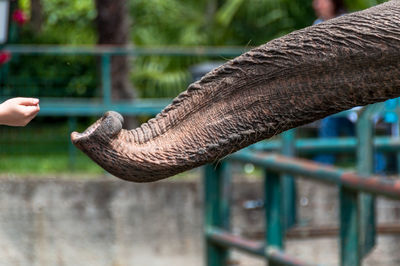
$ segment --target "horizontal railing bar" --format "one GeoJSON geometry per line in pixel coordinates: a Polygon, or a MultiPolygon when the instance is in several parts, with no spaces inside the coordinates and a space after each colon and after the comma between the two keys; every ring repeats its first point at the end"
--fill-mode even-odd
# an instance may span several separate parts
{"type": "MultiPolygon", "coordinates": [[[[41,111],[39,115],[83,115],[87,114],[91,115],[95,114],[97,115],[105,112],[111,110],[130,115],[156,115],[164,108],[173,100],[168,98],[162,99],[156,99],[152,98],[146,99],[137,99],[133,101],[119,101],[108,104],[104,103],[101,99],[85,98],[44,98],[40,97],[41,101],[41,111]]],[[[336,138],[334,139],[300,139],[296,140],[296,148],[299,152],[310,153],[316,153],[324,151],[336,152],[336,149],[342,152],[352,151],[356,144],[356,138],[336,138]]],[[[393,138],[377,137],[375,142],[376,148],[385,151],[397,151],[400,147],[400,140],[393,138]]],[[[281,145],[280,141],[270,140],[272,141],[260,142],[251,146],[257,149],[270,151],[280,149],[281,145]]],[[[4,101],[7,99],[0,96],[0,101],[4,101]]]]}
{"type": "MultiPolygon", "coordinates": [[[[161,98],[137,99],[133,101],[123,101],[111,102],[111,105],[105,103],[102,99],[84,98],[69,98],[49,97],[45,98],[41,97],[41,111],[38,115],[50,115],[54,114],[61,115],[67,115],[72,114],[76,115],[95,114],[100,114],[105,111],[112,110],[133,115],[138,114],[151,115],[156,114],[173,101],[169,98],[161,98]],[[64,110],[66,110],[67,114],[63,114],[64,110]]],[[[335,152],[338,150],[341,152],[351,151],[355,146],[356,142],[355,138],[336,138],[334,139],[300,139],[296,140],[296,148],[299,152],[310,153],[316,153],[324,151],[335,152]]],[[[400,147],[400,141],[393,138],[378,138],[375,142],[376,147],[385,151],[393,151],[400,147]]],[[[256,149],[265,150],[276,150],[281,148],[280,141],[271,140],[266,142],[260,142],[253,145],[256,149]]],[[[348,111],[344,111],[336,115],[340,116],[345,116],[348,111]]],[[[4,101],[8,99],[3,96],[0,101],[4,101]]],[[[388,109],[388,112],[393,111],[388,109]]]]}
{"type": "Polygon", "coordinates": [[[87,100],[77,99],[59,100],[46,98],[48,99],[42,99],[40,104],[41,110],[38,115],[43,116],[48,116],[52,115],[57,116],[78,116],[97,115],[101,115],[108,111],[115,111],[125,115],[148,115],[153,116],[157,114],[170,103],[170,99],[161,99],[141,100],[139,99],[132,102],[117,102],[109,104],[106,104],[100,101],[95,101],[88,99],[87,100]]]}
{"type": "MultiPolygon", "coordinates": [[[[303,239],[310,238],[331,237],[338,237],[339,231],[339,227],[334,225],[328,226],[323,226],[325,225],[319,226],[312,225],[308,226],[296,226],[289,229],[286,233],[286,239],[303,239]]],[[[377,225],[377,233],[381,235],[400,235],[400,224],[389,223],[387,224],[381,224],[377,225]]],[[[261,230],[250,233],[246,233],[246,236],[252,238],[257,239],[261,239],[265,236],[265,231],[261,230]]]]}
{"type": "Polygon", "coordinates": [[[7,45],[3,49],[15,54],[22,54],[39,55],[43,54],[60,55],[100,55],[104,54],[115,55],[128,55],[132,56],[147,55],[179,56],[237,56],[249,50],[251,47],[127,47],[103,45],[93,46],[73,46],[41,45],[7,45]]]}
{"type": "Polygon", "coordinates": [[[365,178],[359,176],[354,173],[346,171],[342,169],[324,165],[311,161],[303,159],[298,159],[286,157],[280,155],[258,152],[252,152],[242,151],[231,155],[228,158],[229,160],[238,161],[246,163],[252,163],[261,167],[264,167],[272,171],[281,172],[293,175],[295,177],[300,177],[308,178],[323,182],[332,183],[338,185],[342,185],[348,188],[360,191],[397,199],[400,199],[400,180],[389,179],[381,176],[376,176],[365,178]]]}
{"type": "Polygon", "coordinates": [[[233,248],[257,256],[262,257],[274,262],[280,263],[284,265],[300,266],[303,265],[310,265],[312,264],[302,262],[297,259],[292,257],[277,249],[271,248],[266,248],[263,242],[255,241],[246,239],[232,234],[224,230],[214,227],[209,227],[206,231],[206,237],[211,241],[215,243],[224,247],[233,248]]]}
{"type": "MultiPolygon", "coordinates": [[[[344,138],[330,138],[324,139],[318,138],[296,139],[295,144],[296,152],[303,154],[315,154],[327,152],[328,153],[332,153],[355,152],[357,145],[357,138],[353,137],[348,137],[344,138]]],[[[374,144],[375,148],[379,151],[392,152],[400,151],[400,138],[386,137],[374,137],[374,144]]],[[[277,151],[281,149],[282,144],[280,140],[271,140],[269,141],[265,141],[254,144],[255,145],[251,146],[257,150],[270,151],[277,151]]]]}

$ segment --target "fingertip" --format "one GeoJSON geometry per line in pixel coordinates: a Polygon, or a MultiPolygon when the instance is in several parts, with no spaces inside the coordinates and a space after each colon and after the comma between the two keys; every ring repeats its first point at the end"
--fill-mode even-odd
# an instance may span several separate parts
{"type": "Polygon", "coordinates": [[[30,106],[37,106],[35,105],[39,104],[39,99],[35,98],[25,98],[21,97],[19,98],[15,98],[17,99],[19,104],[21,105],[30,106]]]}

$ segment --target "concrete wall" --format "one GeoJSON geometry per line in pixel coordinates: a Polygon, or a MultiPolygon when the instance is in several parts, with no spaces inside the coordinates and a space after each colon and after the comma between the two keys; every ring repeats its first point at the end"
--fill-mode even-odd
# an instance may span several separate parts
{"type": "MultiPolygon", "coordinates": [[[[169,181],[147,184],[135,184],[117,180],[110,177],[105,179],[80,181],[56,179],[0,179],[0,266],[5,265],[64,265],[163,266],[192,266],[203,265],[202,208],[202,187],[199,180],[187,182],[169,181]]],[[[299,197],[300,222],[310,225],[335,225],[337,220],[337,194],[334,188],[299,181],[300,186],[299,197]]],[[[242,208],[244,200],[261,198],[261,184],[257,181],[242,181],[234,185],[233,232],[253,236],[262,232],[264,218],[262,210],[249,211],[242,208]]],[[[313,238],[293,238],[288,240],[287,248],[290,253],[304,259],[329,265],[337,265],[337,239],[333,237],[317,237],[313,238]]],[[[379,246],[368,259],[366,265],[400,265],[399,255],[400,241],[397,235],[379,237],[379,246]]],[[[380,221],[399,222],[400,204],[386,201],[379,204],[380,221]]],[[[234,253],[232,265],[256,266],[265,264],[260,260],[234,253]]]]}
{"type": "Polygon", "coordinates": [[[199,255],[202,245],[202,217],[199,184],[180,182],[179,183],[163,182],[148,184],[134,184],[109,178],[112,180],[86,181],[56,180],[52,179],[40,180],[2,180],[0,184],[0,265],[124,265],[201,265],[199,255]]]}

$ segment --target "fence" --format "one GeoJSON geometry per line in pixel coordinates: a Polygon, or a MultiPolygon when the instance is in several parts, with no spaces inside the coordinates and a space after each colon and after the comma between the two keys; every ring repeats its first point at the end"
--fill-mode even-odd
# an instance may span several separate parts
{"type": "Polygon", "coordinates": [[[363,259],[374,246],[376,242],[375,196],[384,196],[400,200],[400,181],[372,175],[373,171],[373,154],[375,147],[382,150],[398,152],[399,138],[381,138],[374,141],[373,136],[373,128],[374,118],[386,112],[384,104],[377,104],[365,108],[357,122],[357,139],[347,139],[334,148],[335,139],[316,142],[309,142],[302,140],[295,141],[295,129],[282,134],[280,143],[276,142],[261,143],[230,156],[220,165],[207,167],[204,174],[205,190],[205,231],[207,259],[207,265],[212,266],[227,265],[229,248],[233,248],[265,258],[270,265],[311,265],[295,259],[284,253],[284,240],[286,231],[296,224],[296,186],[293,178],[300,177],[308,178],[315,181],[332,183],[339,187],[340,211],[340,259],[341,265],[361,265],[363,259]],[[229,204],[230,180],[229,163],[234,161],[245,163],[252,163],[264,168],[264,202],[266,222],[265,228],[265,242],[261,243],[243,238],[229,233],[229,204]],[[313,162],[289,157],[295,155],[297,149],[309,152],[319,152],[324,151],[337,152],[353,150],[357,153],[357,174],[346,171],[338,168],[323,166],[313,162]],[[279,149],[283,155],[271,154],[259,151],[263,149],[279,149]]]}

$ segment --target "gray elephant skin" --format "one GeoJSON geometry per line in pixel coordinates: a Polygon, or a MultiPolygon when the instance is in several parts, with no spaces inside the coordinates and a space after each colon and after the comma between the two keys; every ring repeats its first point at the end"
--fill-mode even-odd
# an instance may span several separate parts
{"type": "Polygon", "coordinates": [[[154,118],[135,129],[129,130],[122,129],[122,116],[114,112],[108,112],[83,133],[72,132],[71,136],[72,142],[97,163],[113,175],[126,180],[138,182],[149,182],[163,179],[210,162],[215,162],[227,155],[258,141],[269,138],[284,131],[353,107],[382,101],[400,96],[400,0],[395,0],[363,11],[350,14],[310,27],[292,33],[249,51],[205,75],[201,80],[190,85],[187,90],[176,97],[173,102],[154,118]]]}

